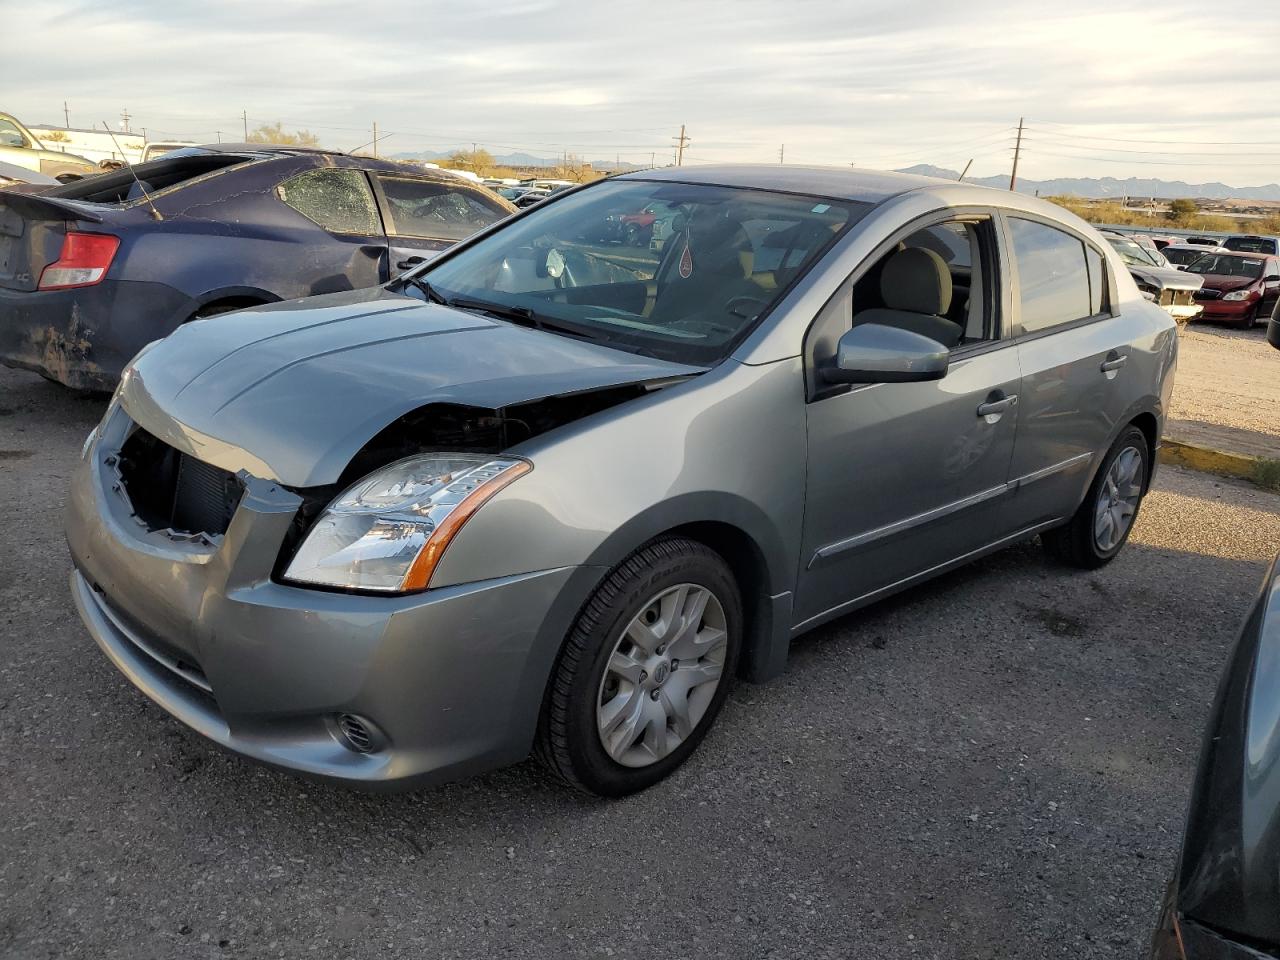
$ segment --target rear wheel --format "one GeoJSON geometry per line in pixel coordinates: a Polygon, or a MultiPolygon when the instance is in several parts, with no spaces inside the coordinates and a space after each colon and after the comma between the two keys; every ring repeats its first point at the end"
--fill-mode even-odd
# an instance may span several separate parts
{"type": "Polygon", "coordinates": [[[1102,567],[1117,555],[1127,540],[1140,508],[1149,471],[1149,455],[1146,435],[1132,424],[1124,430],[1109,450],[1084,500],[1067,525],[1041,534],[1042,542],[1050,553],[1066,563],[1086,569],[1102,567]]]}
{"type": "Polygon", "coordinates": [[[555,667],[539,727],[537,753],[540,760],[570,786],[603,796],[621,796],[643,789],[666,777],[692,754],[722,707],[737,660],[742,632],[741,600],[730,570],[720,556],[698,542],[674,538],[648,544],[613,571],[588,602],[570,633],[555,667]]]}

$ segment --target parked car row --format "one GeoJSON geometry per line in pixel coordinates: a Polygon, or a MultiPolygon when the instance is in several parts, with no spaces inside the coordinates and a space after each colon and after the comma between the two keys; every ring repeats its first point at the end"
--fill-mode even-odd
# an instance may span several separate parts
{"type": "Polygon", "coordinates": [[[1206,238],[1188,237],[1185,242],[1168,244],[1158,251],[1142,243],[1143,236],[1104,230],[1104,235],[1125,261],[1140,289],[1181,321],[1198,318],[1229,323],[1247,329],[1266,322],[1280,309],[1280,242],[1276,238],[1260,236],[1233,236],[1210,246],[1206,238]]]}
{"type": "Polygon", "coordinates": [[[1103,230],[1104,236],[1126,265],[1142,293],[1167,311],[1177,321],[1186,322],[1199,316],[1204,308],[1194,299],[1204,281],[1175,268],[1155,246],[1144,246],[1131,236],[1103,230]]]}

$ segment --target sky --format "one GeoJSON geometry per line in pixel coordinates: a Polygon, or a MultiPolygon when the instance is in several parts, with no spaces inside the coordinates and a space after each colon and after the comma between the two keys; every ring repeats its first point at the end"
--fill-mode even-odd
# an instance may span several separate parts
{"type": "Polygon", "coordinates": [[[64,100],[73,126],[120,122],[122,109],[153,139],[243,139],[242,110],[253,125],[277,122],[314,131],[325,145],[349,150],[368,143],[378,122],[381,154],[479,145],[497,154],[519,151],[550,157],[568,151],[594,161],[670,162],[681,123],[690,136],[685,162],[793,162],[899,168],[922,162],[959,170],[972,158],[974,176],[1008,172],[1019,117],[1027,119],[1019,177],[1132,176],[1247,186],[1280,181],[1280,11],[1268,11],[1275,0],[1224,8],[1198,0],[787,0],[640,0],[584,3],[547,0],[458,0],[376,4],[337,0],[38,0],[0,0],[0,19],[7,35],[0,71],[0,108],[29,123],[62,124],[64,100]]]}

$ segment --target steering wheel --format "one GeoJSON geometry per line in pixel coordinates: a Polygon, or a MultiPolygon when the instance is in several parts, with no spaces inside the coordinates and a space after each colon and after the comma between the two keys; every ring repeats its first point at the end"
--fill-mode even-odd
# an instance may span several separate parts
{"type": "Polygon", "coordinates": [[[751,319],[769,304],[767,297],[750,295],[737,295],[724,304],[724,311],[744,319],[751,319]],[[758,307],[754,312],[743,312],[739,306],[748,306],[753,304],[758,307]]]}

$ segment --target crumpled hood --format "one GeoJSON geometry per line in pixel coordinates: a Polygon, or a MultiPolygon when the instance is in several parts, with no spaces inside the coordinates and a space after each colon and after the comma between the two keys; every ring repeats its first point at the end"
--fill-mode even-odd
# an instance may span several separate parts
{"type": "Polygon", "coordinates": [[[1161,289],[1184,290],[1199,290],[1202,284],[1201,278],[1197,275],[1173,268],[1167,268],[1136,264],[1127,264],[1128,269],[1131,273],[1142,278],[1161,289]]]}
{"type": "Polygon", "coordinates": [[[1256,278],[1247,278],[1235,276],[1207,274],[1202,276],[1204,287],[1210,289],[1218,290],[1225,293],[1240,289],[1248,288],[1257,282],[1256,278]]]}
{"type": "Polygon", "coordinates": [[[334,483],[356,452],[382,428],[414,409],[434,401],[497,408],[551,396],[695,374],[703,369],[652,359],[550,333],[528,329],[376,288],[275,304],[192,322],[144,352],[121,383],[120,402],[135,422],[170,445],[230,471],[241,470],[297,488],[334,483]]]}

